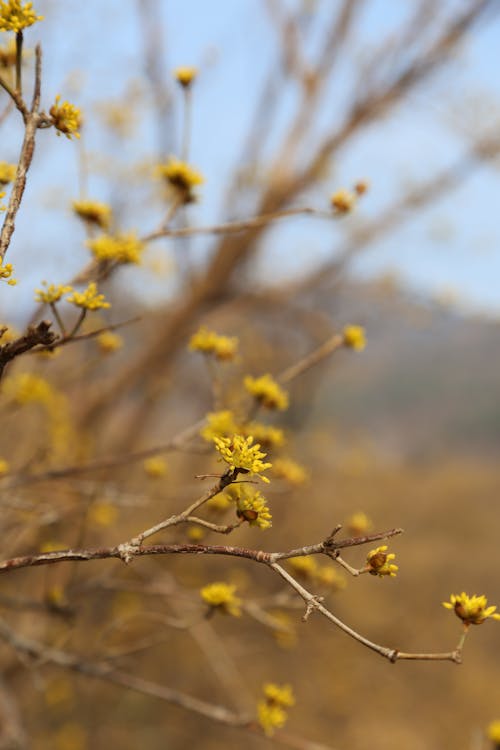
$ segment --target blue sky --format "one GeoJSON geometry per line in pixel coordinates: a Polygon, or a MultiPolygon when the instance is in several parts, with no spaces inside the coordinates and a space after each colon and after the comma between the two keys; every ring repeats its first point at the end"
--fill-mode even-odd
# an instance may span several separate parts
{"type": "MultiPolygon", "coordinates": [[[[80,105],[86,116],[82,141],[91,169],[88,186],[89,197],[117,201],[117,188],[124,228],[136,227],[141,234],[154,229],[162,210],[147,170],[155,154],[155,126],[149,112],[143,74],[143,41],[140,31],[138,4],[133,0],[36,0],[35,7],[46,19],[26,32],[26,47],[40,40],[44,49],[43,102],[47,109],[56,93],[80,105]],[[103,129],[95,104],[119,99],[132,86],[143,91],[137,98],[137,126],[134,136],[120,142],[103,129]],[[132,174],[138,164],[143,167],[145,185],[137,185],[132,174]]],[[[500,20],[498,16],[469,39],[446,74],[437,75],[431,86],[418,89],[388,117],[366,129],[330,166],[329,180],[296,203],[326,207],[330,192],[361,177],[369,178],[372,188],[354,216],[334,225],[309,218],[282,222],[269,236],[257,266],[269,278],[298,276],[330,257],[346,232],[391,204],[406,186],[431,176],[437,167],[449,164],[465,149],[461,129],[477,120],[477,128],[495,121],[500,101],[497,52],[500,20]]],[[[157,0],[155,9],[166,40],[165,71],[182,64],[196,64],[201,70],[194,97],[194,122],[190,160],[206,175],[201,202],[189,209],[191,224],[213,223],[225,219],[223,200],[227,183],[240,154],[260,86],[269,67],[277,64],[276,36],[261,2],[254,0],[157,0]]],[[[500,225],[498,219],[499,167],[485,163],[465,183],[373,245],[354,262],[353,271],[363,277],[391,272],[412,288],[430,294],[456,293],[461,304],[475,311],[500,314],[500,225]]],[[[78,195],[78,164],[80,145],[45,130],[39,134],[36,156],[9,257],[21,282],[18,288],[3,287],[0,298],[0,314],[7,318],[13,306],[19,311],[30,308],[34,288],[43,279],[63,282],[79,269],[87,259],[83,232],[71,215],[68,202],[78,195]]],[[[394,28],[406,8],[415,4],[388,0],[368,0],[353,55],[360,55],[394,28]]],[[[350,63],[347,59],[318,116],[317,132],[325,132],[350,93],[350,63]]],[[[147,283],[151,301],[167,299],[176,283],[171,274],[153,282],[146,267],[142,277],[136,270],[123,269],[122,281],[138,295],[147,283]]],[[[2,160],[16,160],[22,132],[14,114],[2,127],[2,160]]],[[[293,92],[285,98],[279,115],[282,128],[293,113],[295,100],[293,92]]],[[[205,238],[190,244],[194,260],[203,258],[213,242],[205,238]]],[[[166,242],[151,251],[158,260],[175,252],[166,242]]],[[[329,0],[318,0],[315,11],[321,15],[331,6],[329,0]]],[[[179,122],[173,141],[179,140],[179,122]]]]}

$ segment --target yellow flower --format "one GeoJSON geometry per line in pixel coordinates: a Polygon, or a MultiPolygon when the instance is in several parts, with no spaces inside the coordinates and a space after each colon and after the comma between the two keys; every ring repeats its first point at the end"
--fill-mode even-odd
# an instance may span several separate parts
{"type": "Polygon", "coordinates": [[[248,522],[250,526],[257,526],[264,530],[272,527],[272,516],[269,509],[266,505],[266,501],[259,491],[244,488],[236,502],[237,508],[237,516],[248,522]]]}
{"type": "Polygon", "coordinates": [[[81,126],[81,114],[80,110],[70,103],[66,101],[59,103],[61,97],[58,94],[55,98],[55,102],[50,109],[49,113],[52,118],[53,124],[58,132],[57,135],[64,133],[69,140],[73,135],[77,138],[81,138],[78,130],[81,126]]]}
{"type": "Polygon", "coordinates": [[[211,354],[220,361],[230,361],[234,359],[236,355],[239,343],[237,337],[229,337],[220,335],[202,326],[191,338],[189,345],[189,349],[193,351],[198,351],[204,354],[211,354]]]}
{"type": "MultiPolygon", "coordinates": [[[[222,438],[214,437],[214,443],[223,460],[237,473],[244,473],[259,474],[272,466],[272,464],[263,462],[262,459],[266,457],[266,453],[260,451],[260,444],[253,445],[253,436],[246,437],[236,434],[231,438],[222,438]]],[[[265,482],[270,482],[267,477],[261,476],[261,479],[265,482]]]]}
{"type": "Polygon", "coordinates": [[[360,511],[355,513],[350,516],[346,523],[346,528],[348,532],[354,536],[358,536],[363,534],[370,530],[373,525],[370,519],[365,513],[360,511]]]}
{"type": "Polygon", "coordinates": [[[87,289],[80,293],[73,290],[73,294],[66,298],[66,301],[78,307],[92,311],[95,310],[108,308],[112,305],[106,301],[104,295],[97,292],[97,286],[95,282],[90,282],[87,289]]]}
{"type": "Polygon", "coordinates": [[[204,180],[203,175],[187,163],[177,159],[173,156],[164,164],[157,165],[156,171],[157,175],[165,180],[168,184],[175,192],[179,200],[183,203],[189,203],[195,200],[194,188],[198,185],[203,184],[204,180]]]}
{"type": "Polygon", "coordinates": [[[500,614],[496,613],[497,606],[487,606],[487,598],[483,595],[478,596],[476,595],[468,596],[464,591],[460,594],[456,595],[451,595],[449,602],[442,602],[443,606],[448,609],[453,610],[457,616],[467,625],[474,624],[482,624],[486,619],[491,618],[496,620],[500,620],[500,614]]]}
{"type": "Polygon", "coordinates": [[[152,478],[160,478],[166,476],[167,472],[167,462],[161,457],[157,456],[144,460],[143,467],[146,474],[152,478]]]}
{"type": "Polygon", "coordinates": [[[118,510],[115,505],[103,500],[94,502],[91,506],[88,513],[88,519],[90,523],[98,526],[107,527],[112,525],[117,521],[118,515],[118,510]]]}
{"type": "Polygon", "coordinates": [[[0,477],[1,477],[8,473],[10,469],[9,463],[4,459],[0,457],[0,477]]]}
{"type": "Polygon", "coordinates": [[[62,296],[72,291],[72,287],[68,285],[64,285],[58,284],[59,285],[52,284],[48,285],[46,281],[43,281],[42,284],[46,289],[35,289],[35,301],[45,304],[53,304],[59,301],[62,296]]]}
{"type": "Polygon", "coordinates": [[[235,596],[236,586],[227,584],[223,582],[215,582],[204,587],[200,590],[200,594],[203,600],[214,610],[237,617],[241,615],[241,600],[235,596]]]}
{"type": "Polygon", "coordinates": [[[94,257],[99,261],[113,261],[124,264],[128,263],[139,264],[145,247],[143,243],[138,239],[135,233],[131,232],[126,234],[110,235],[104,234],[94,239],[90,240],[86,243],[94,257]]]}
{"type": "Polygon", "coordinates": [[[11,31],[18,32],[32,25],[38,21],[43,20],[43,16],[37,16],[33,8],[33,2],[26,2],[22,4],[21,0],[0,0],[0,31],[11,31]]]}
{"type": "Polygon", "coordinates": [[[391,562],[397,556],[393,553],[387,553],[388,545],[383,545],[369,552],[367,556],[366,569],[372,575],[395,577],[399,567],[391,562]]]}
{"type": "Polygon", "coordinates": [[[350,212],[354,207],[356,200],[356,196],[351,192],[345,189],[340,189],[331,196],[330,200],[332,208],[339,214],[345,214],[350,212]]]}
{"type": "Polygon", "coordinates": [[[188,88],[197,76],[197,68],[192,66],[179,66],[174,71],[174,76],[178,83],[184,88],[188,88]]]}
{"type": "Polygon", "coordinates": [[[318,571],[318,566],[314,557],[310,556],[291,557],[287,561],[297,576],[304,579],[309,580],[315,579],[318,571]]]}
{"type": "Polygon", "coordinates": [[[208,500],[205,506],[208,509],[216,513],[221,514],[223,513],[231,507],[233,498],[228,493],[224,492],[216,495],[208,500]]]}
{"type": "Polygon", "coordinates": [[[206,530],[199,526],[190,526],[187,531],[187,536],[189,540],[193,543],[198,543],[202,541],[206,534],[206,530]]]}
{"type": "Polygon", "coordinates": [[[110,205],[102,202],[89,200],[74,200],[72,203],[72,208],[75,214],[88,223],[99,227],[104,230],[108,229],[112,218],[112,210],[110,205]]]}
{"type": "Polygon", "coordinates": [[[16,374],[5,379],[3,387],[3,390],[7,397],[10,398],[18,404],[23,405],[34,402],[46,405],[51,405],[54,399],[54,391],[51,385],[43,378],[32,373],[25,372],[16,374]]]}
{"type": "Polygon", "coordinates": [[[16,175],[17,167],[15,164],[10,164],[6,162],[0,162],[0,184],[4,186],[14,181],[16,175]]]}
{"type": "Polygon", "coordinates": [[[244,377],[244,385],[247,391],[263,406],[269,409],[286,410],[289,404],[289,400],[288,395],[268,373],[257,378],[250,376],[244,377]]]}
{"type": "Polygon", "coordinates": [[[343,342],[345,347],[352,348],[357,351],[362,351],[366,346],[366,337],[364,328],[356,325],[347,325],[343,331],[343,342]]]}
{"type": "Polygon", "coordinates": [[[206,417],[207,424],[201,429],[200,434],[206,441],[211,442],[216,437],[228,437],[238,432],[239,428],[235,420],[234,413],[230,410],[220,410],[222,411],[208,413],[206,417]]]}
{"type": "Polygon", "coordinates": [[[68,546],[60,541],[49,540],[41,544],[40,549],[40,553],[45,554],[56,551],[68,550],[68,546]]]}
{"type": "Polygon", "coordinates": [[[346,583],[345,578],[340,571],[331,566],[323,566],[318,568],[317,572],[315,577],[318,583],[334,591],[340,591],[346,589],[346,583]]]}
{"type": "Polygon", "coordinates": [[[104,331],[97,336],[97,342],[99,347],[101,351],[107,354],[114,352],[118,350],[123,347],[123,338],[119,335],[110,331],[104,331]]]}
{"type": "Polygon", "coordinates": [[[271,736],[277,728],[281,728],[287,720],[287,714],[284,709],[293,706],[295,702],[292,689],[290,685],[279,686],[273,683],[268,683],[263,686],[263,690],[265,698],[258,703],[257,708],[258,720],[267,736],[271,736]]]}
{"type": "Polygon", "coordinates": [[[12,278],[12,274],[14,270],[12,264],[10,263],[3,265],[0,262],[0,279],[8,279],[7,284],[13,286],[18,283],[16,279],[12,278]]]}
{"type": "Polygon", "coordinates": [[[500,744],[500,718],[491,722],[488,727],[487,732],[488,739],[495,743],[500,744]]]}
{"type": "Polygon", "coordinates": [[[285,441],[285,438],[283,430],[274,426],[254,421],[244,426],[241,431],[245,436],[250,434],[254,436],[254,439],[260,443],[262,447],[267,448],[279,447],[283,445],[285,441]]]}
{"type": "Polygon", "coordinates": [[[276,459],[273,463],[273,472],[276,477],[287,481],[293,485],[299,485],[303,483],[307,480],[308,476],[306,469],[296,462],[288,458],[283,457],[276,459]]]}

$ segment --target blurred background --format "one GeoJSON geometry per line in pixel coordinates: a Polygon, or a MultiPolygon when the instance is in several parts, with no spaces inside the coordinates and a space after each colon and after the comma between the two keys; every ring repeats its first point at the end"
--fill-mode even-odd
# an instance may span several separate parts
{"type": "MultiPolygon", "coordinates": [[[[8,367],[4,382],[0,455],[10,466],[2,482],[4,558],[44,549],[117,544],[192,502],[206,486],[194,476],[221,468],[199,435],[177,452],[161,447],[216,407],[238,398],[244,374],[280,373],[349,323],[365,327],[368,343],[365,352],[338,351],[289,384],[290,409],[270,421],[284,430],[287,444],[271,452],[271,460],[288,457],[305,469],[304,477],[278,476],[265,491],[273,516],[273,529],[240,528],[221,542],[278,551],[317,542],[358,511],[367,515],[375,531],[402,526],[406,533],[390,543],[401,569],[395,579],[345,577],[323,595],[334,613],[372,640],[407,651],[448,651],[459,639],[460,622],[440,606],[453,593],[486,594],[492,604],[500,603],[498,572],[500,407],[500,233],[497,204],[500,152],[498,54],[500,6],[496,0],[332,0],[153,0],[90,2],[36,0],[36,11],[46,18],[25,32],[25,82],[29,91],[35,42],[43,43],[42,102],[47,111],[57,93],[83,110],[82,139],[55,138],[53,129],[38,131],[36,152],[8,257],[20,282],[0,292],[0,320],[13,331],[50,314],[32,301],[41,282],[66,283],[88,266],[87,229],[71,211],[71,200],[89,198],[111,204],[116,228],[146,237],[162,225],[169,205],[154,169],[188,142],[187,160],[205,176],[196,201],[178,210],[170,225],[176,230],[215,226],[291,209],[305,211],[230,232],[164,236],[148,242],[141,266],[119,267],[99,284],[113,305],[87,328],[139,319],[119,330],[122,345],[114,352],[92,339],[64,347],[58,356],[25,355],[8,367]],[[201,324],[240,340],[240,359],[213,371],[187,344],[201,324]],[[19,398],[19,375],[29,372],[51,384],[51,407],[19,398]],[[367,188],[347,213],[332,211],[330,195],[361,183],[367,188]],[[186,97],[171,71],[184,65],[197,67],[186,120],[186,97]],[[166,464],[152,469],[138,452],[155,448],[166,464]]],[[[277,578],[247,561],[182,557],[137,560],[127,568],[116,560],[15,571],[2,578],[1,615],[21,634],[233,709],[253,712],[263,681],[292,684],[297,698],[285,731],[338,750],[439,750],[444,747],[487,750],[486,726],[500,716],[499,625],[489,621],[469,634],[463,664],[407,662],[390,665],[315,615],[303,624],[301,607],[285,596],[277,578]],[[234,582],[241,597],[257,607],[240,618],[206,617],[198,589],[216,579],[234,582]],[[269,626],[262,612],[283,618],[284,631],[269,626]]],[[[150,697],[29,659],[2,645],[0,747],[69,750],[96,748],[264,747],[274,741],[217,725],[150,697]]],[[[2,116],[2,160],[17,163],[23,122],[12,112],[2,116]]],[[[195,531],[180,526],[152,541],[193,541],[195,531]]],[[[367,549],[358,547],[345,558],[362,567],[367,549]]],[[[202,541],[217,545],[221,538],[208,531],[202,541]]],[[[9,105],[2,91],[0,111],[9,105]]]]}

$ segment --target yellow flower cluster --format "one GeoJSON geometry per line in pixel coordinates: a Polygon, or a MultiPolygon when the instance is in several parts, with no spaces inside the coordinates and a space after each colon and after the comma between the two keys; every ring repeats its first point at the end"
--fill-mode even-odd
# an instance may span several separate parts
{"type": "Polygon", "coordinates": [[[388,545],[383,545],[369,552],[367,556],[366,569],[371,575],[377,575],[381,577],[386,576],[395,577],[398,570],[398,566],[392,563],[396,556],[394,553],[387,553],[388,545]]]}
{"type": "Polygon", "coordinates": [[[346,523],[346,530],[354,536],[362,535],[368,531],[372,528],[372,522],[365,513],[360,511],[353,514],[349,518],[346,523]]]}
{"type": "Polygon", "coordinates": [[[356,351],[362,351],[366,346],[366,337],[364,328],[356,325],[347,325],[343,331],[343,342],[345,347],[352,348],[356,351]]]}
{"type": "Polygon", "coordinates": [[[237,512],[237,516],[248,522],[250,526],[256,526],[264,530],[272,527],[272,516],[264,498],[260,492],[247,488],[242,488],[240,484],[238,488],[240,491],[239,496],[236,501],[237,512]]]}
{"type": "Polygon", "coordinates": [[[322,585],[337,591],[343,590],[346,586],[345,578],[341,573],[331,566],[319,566],[314,556],[299,556],[299,557],[288,558],[288,562],[296,575],[300,578],[322,585]]]}
{"type": "Polygon", "coordinates": [[[110,331],[103,331],[97,338],[97,342],[100,350],[106,354],[112,353],[118,350],[123,347],[123,338],[119,335],[110,331]]]}
{"type": "Polygon", "coordinates": [[[283,430],[274,426],[255,421],[254,421],[241,428],[241,433],[245,435],[251,434],[258,443],[263,447],[268,448],[279,447],[283,445],[285,441],[285,436],[283,430]]]}
{"type": "Polygon", "coordinates": [[[90,311],[108,308],[110,307],[110,303],[106,302],[104,295],[98,293],[96,282],[90,282],[87,289],[82,292],[73,291],[73,294],[66,298],[66,301],[76,306],[90,311]]]}
{"type": "Polygon", "coordinates": [[[110,235],[104,234],[94,239],[90,240],[86,243],[94,257],[99,261],[113,261],[124,264],[128,263],[139,264],[145,247],[143,243],[138,239],[135,233],[131,232],[126,234],[110,235]]]}
{"type": "Polygon", "coordinates": [[[229,361],[234,360],[238,349],[238,338],[219,335],[203,326],[190,338],[189,349],[193,351],[198,351],[204,354],[213,355],[218,361],[229,361]]]}
{"type": "Polygon", "coordinates": [[[194,188],[199,185],[203,184],[204,178],[202,174],[185,162],[177,159],[171,156],[166,163],[157,166],[156,172],[159,177],[164,179],[175,192],[178,200],[184,203],[189,203],[195,200],[194,188]]]}
{"type": "Polygon", "coordinates": [[[12,275],[14,270],[12,264],[10,263],[3,265],[0,262],[0,279],[8,279],[7,284],[13,286],[18,283],[16,279],[12,278],[12,275]]]}
{"type": "Polygon", "coordinates": [[[15,164],[10,164],[6,162],[0,162],[0,184],[4,186],[14,181],[16,174],[17,168],[15,164]]]}
{"type": "Polygon", "coordinates": [[[59,301],[63,295],[67,294],[73,291],[70,285],[52,284],[48,285],[46,281],[42,281],[42,285],[46,288],[35,290],[35,301],[44,304],[53,304],[59,301]]]}
{"type": "Polygon", "coordinates": [[[60,103],[60,95],[55,96],[55,102],[52,106],[49,111],[54,126],[58,132],[57,135],[64,133],[69,140],[73,135],[77,138],[81,138],[78,131],[81,126],[81,114],[80,110],[70,103],[66,101],[60,103]]]}
{"type": "Polygon", "coordinates": [[[112,218],[112,210],[109,204],[97,201],[87,200],[74,200],[72,203],[72,209],[76,215],[89,224],[97,226],[104,230],[109,228],[112,218]]]}
{"type": "Polygon", "coordinates": [[[206,424],[200,431],[201,436],[208,442],[212,442],[215,437],[228,437],[239,432],[239,427],[231,410],[220,410],[222,411],[208,413],[206,417],[206,424]]]}
{"type": "Polygon", "coordinates": [[[247,391],[263,406],[272,410],[286,410],[289,404],[288,394],[279,385],[268,373],[257,378],[250,376],[246,376],[244,380],[244,385],[247,391]]]}
{"type": "Polygon", "coordinates": [[[43,378],[32,373],[25,372],[9,377],[4,381],[3,390],[7,397],[13,400],[20,405],[24,405],[33,402],[47,404],[52,401],[54,393],[53,389],[49,382],[43,378]]]}
{"type": "Polygon", "coordinates": [[[276,459],[273,463],[273,473],[275,477],[286,481],[293,485],[299,485],[304,483],[308,478],[308,474],[305,468],[290,458],[283,457],[276,459]]]}
{"type": "Polygon", "coordinates": [[[160,478],[166,476],[167,472],[167,463],[163,458],[159,456],[155,456],[145,460],[143,466],[145,473],[152,478],[160,478]]]}
{"type": "Polygon", "coordinates": [[[275,730],[284,726],[288,717],[285,709],[291,707],[295,704],[295,700],[292,689],[290,685],[285,685],[281,687],[273,683],[268,683],[263,686],[264,699],[259,701],[257,705],[257,713],[259,723],[267,736],[272,736],[275,730]]]}
{"type": "Polygon", "coordinates": [[[188,88],[197,76],[197,68],[192,66],[179,66],[174,71],[174,76],[178,83],[184,88],[188,88]]]}
{"type": "Polygon", "coordinates": [[[88,512],[87,518],[90,523],[96,526],[107,527],[111,526],[118,520],[118,510],[116,506],[104,500],[93,502],[88,512]]]}
{"type": "Polygon", "coordinates": [[[30,26],[38,21],[43,20],[43,16],[37,16],[33,8],[33,2],[26,2],[22,4],[21,0],[0,0],[0,31],[11,31],[18,32],[25,28],[30,26]]]}
{"type": "Polygon", "coordinates": [[[241,615],[241,599],[235,596],[236,586],[220,582],[215,582],[204,587],[200,590],[200,594],[203,601],[207,603],[211,609],[216,610],[224,614],[228,614],[237,617],[241,615]]]}
{"type": "MultiPolygon", "coordinates": [[[[222,438],[214,437],[214,443],[223,460],[236,472],[256,474],[260,474],[273,465],[270,463],[261,461],[267,454],[259,450],[261,445],[257,444],[253,445],[253,436],[244,437],[236,434],[231,438],[222,438]]],[[[267,477],[261,476],[262,481],[267,482],[271,481],[267,477]]]]}
{"type": "Polygon", "coordinates": [[[496,620],[500,620],[500,614],[496,613],[497,606],[487,606],[487,598],[483,595],[478,596],[476,595],[468,596],[464,591],[459,595],[452,594],[449,602],[443,602],[443,606],[448,609],[453,610],[458,617],[467,625],[474,624],[482,624],[486,619],[491,618],[496,620]]]}
{"type": "Polygon", "coordinates": [[[356,201],[356,195],[345,189],[340,189],[331,195],[330,202],[332,207],[336,213],[343,214],[349,213],[354,208],[356,201]]]}

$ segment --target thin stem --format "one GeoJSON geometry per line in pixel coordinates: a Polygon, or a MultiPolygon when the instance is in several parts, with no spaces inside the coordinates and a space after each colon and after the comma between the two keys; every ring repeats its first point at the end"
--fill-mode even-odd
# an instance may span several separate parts
{"type": "Polygon", "coordinates": [[[66,337],[66,331],[63,320],[62,319],[57,308],[57,306],[54,302],[50,302],[50,307],[58,325],[60,330],[63,337],[66,337]]]}
{"type": "Polygon", "coordinates": [[[22,60],[23,38],[23,34],[22,29],[16,33],[16,73],[15,86],[16,90],[21,97],[22,95],[22,60]]]}

